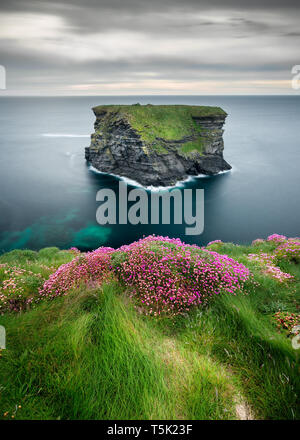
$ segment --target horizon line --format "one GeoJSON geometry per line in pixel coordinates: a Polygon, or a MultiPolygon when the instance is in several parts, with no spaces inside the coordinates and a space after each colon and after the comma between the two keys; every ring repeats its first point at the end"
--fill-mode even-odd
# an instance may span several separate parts
{"type": "Polygon", "coordinates": [[[125,95],[123,94],[105,95],[52,95],[54,94],[48,95],[7,95],[5,96],[0,93],[0,99],[4,97],[5,98],[28,98],[26,97],[35,98],[52,98],[50,97],[57,98],[65,98],[96,97],[161,97],[173,97],[171,96],[178,97],[195,97],[199,96],[203,97],[204,96],[210,97],[219,96],[244,96],[251,97],[251,96],[255,97],[259,96],[270,97],[276,96],[289,97],[300,97],[300,93],[298,94],[177,94],[179,95],[173,94],[131,94],[125,95]]]}

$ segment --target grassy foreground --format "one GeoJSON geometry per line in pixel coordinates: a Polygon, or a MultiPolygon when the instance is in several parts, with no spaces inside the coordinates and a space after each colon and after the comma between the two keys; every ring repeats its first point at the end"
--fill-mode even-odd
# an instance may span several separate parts
{"type": "MultiPolygon", "coordinates": [[[[135,298],[128,295],[128,286],[115,277],[106,280],[100,285],[89,283],[78,285],[69,290],[68,294],[51,300],[47,299],[17,312],[7,312],[0,316],[0,322],[7,330],[7,348],[0,353],[0,417],[4,419],[254,419],[300,419],[296,401],[299,394],[299,351],[292,348],[289,318],[298,314],[300,286],[300,262],[283,259],[280,264],[280,270],[294,277],[283,281],[262,270],[262,265],[248,255],[272,254],[279,244],[265,241],[251,246],[239,246],[221,243],[211,244],[208,248],[221,254],[226,254],[250,269],[254,277],[244,290],[233,295],[221,294],[216,296],[204,306],[193,307],[187,313],[158,317],[146,315],[135,298]]],[[[27,293],[40,288],[39,281],[46,279],[62,264],[74,259],[72,252],[49,248],[38,253],[30,251],[14,251],[0,257],[0,273],[2,284],[8,267],[24,269],[18,275],[29,287],[27,293]]]]}

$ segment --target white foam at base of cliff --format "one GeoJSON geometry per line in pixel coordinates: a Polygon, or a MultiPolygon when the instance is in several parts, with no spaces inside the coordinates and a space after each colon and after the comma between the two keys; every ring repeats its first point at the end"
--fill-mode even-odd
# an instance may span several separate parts
{"type": "MultiPolygon", "coordinates": [[[[194,180],[198,178],[207,178],[214,177],[207,175],[201,174],[193,176],[188,176],[186,179],[176,182],[176,184],[172,186],[144,186],[134,180],[128,178],[123,176],[118,175],[111,173],[101,172],[91,165],[89,165],[88,168],[91,171],[97,174],[116,177],[117,178],[132,186],[133,186],[145,189],[151,191],[159,191],[168,190],[177,187],[181,187],[186,183],[194,180]]],[[[227,173],[233,171],[233,167],[231,170],[227,170],[223,171],[220,172],[215,175],[214,176],[227,173]]]]}

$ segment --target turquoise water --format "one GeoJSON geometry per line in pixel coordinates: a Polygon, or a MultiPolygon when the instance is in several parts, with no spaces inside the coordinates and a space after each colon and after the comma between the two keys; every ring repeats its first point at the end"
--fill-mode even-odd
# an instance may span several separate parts
{"type": "Polygon", "coordinates": [[[201,245],[215,239],[244,243],[275,232],[291,236],[300,235],[300,202],[299,198],[300,178],[300,143],[299,128],[300,96],[288,97],[174,96],[141,96],[135,97],[19,98],[0,98],[0,252],[16,248],[27,248],[38,249],[45,246],[57,246],[61,248],[76,246],[83,250],[92,249],[104,244],[115,247],[149,234],[158,234],[178,237],[187,242],[201,245]],[[115,225],[99,226],[96,221],[96,192],[102,188],[118,189],[118,178],[97,174],[89,169],[84,159],[84,147],[89,145],[89,136],[93,131],[94,116],[90,108],[98,104],[115,103],[183,104],[220,106],[229,113],[224,129],[225,159],[234,167],[231,172],[208,178],[196,178],[184,184],[181,188],[204,188],[205,214],[204,232],[197,236],[186,236],[185,231],[186,225],[115,225]]]}

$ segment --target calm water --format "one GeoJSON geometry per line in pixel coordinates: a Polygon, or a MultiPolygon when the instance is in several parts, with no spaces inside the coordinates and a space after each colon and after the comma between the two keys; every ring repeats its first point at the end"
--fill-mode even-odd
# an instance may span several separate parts
{"type": "Polygon", "coordinates": [[[300,235],[300,172],[300,138],[299,133],[300,97],[198,97],[147,97],[20,98],[0,98],[0,252],[16,248],[27,248],[38,249],[45,246],[58,246],[62,248],[76,246],[82,249],[92,249],[104,244],[116,247],[152,233],[179,237],[190,243],[204,244],[213,239],[243,243],[276,232],[291,236],[300,235]],[[219,105],[229,113],[225,126],[225,158],[233,167],[233,171],[210,178],[197,178],[185,184],[182,188],[203,188],[205,192],[205,226],[203,234],[196,236],[185,236],[185,225],[98,226],[95,217],[97,205],[95,197],[98,190],[105,187],[118,188],[118,179],[97,174],[89,170],[84,159],[84,147],[89,145],[89,136],[93,131],[94,116],[90,107],[100,104],[115,103],[131,104],[136,102],[159,104],[219,105]]]}

